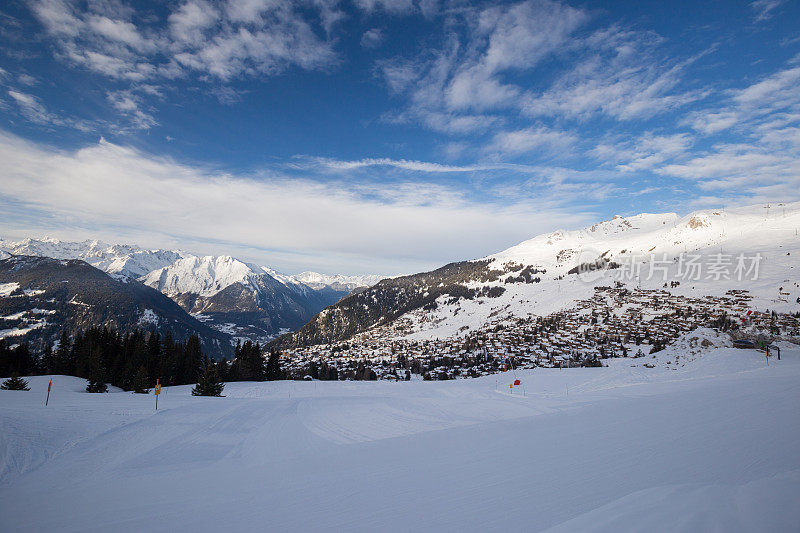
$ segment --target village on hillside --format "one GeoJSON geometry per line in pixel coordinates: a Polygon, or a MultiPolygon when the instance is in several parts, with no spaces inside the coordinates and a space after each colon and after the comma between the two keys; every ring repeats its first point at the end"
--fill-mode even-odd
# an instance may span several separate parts
{"type": "MultiPolygon", "coordinates": [[[[749,339],[757,346],[765,346],[775,340],[800,337],[800,313],[792,314],[754,311],[748,308],[752,297],[746,290],[730,290],[722,296],[691,297],[673,294],[666,288],[655,290],[627,287],[618,281],[612,286],[595,287],[593,297],[577,301],[574,307],[545,316],[506,317],[498,310],[494,318],[478,329],[463,328],[461,334],[442,339],[412,340],[405,338],[412,330],[412,319],[403,317],[387,325],[378,326],[345,341],[288,350],[282,353],[287,373],[296,379],[368,379],[406,380],[413,379],[440,380],[476,377],[514,368],[557,367],[561,368],[603,366],[603,359],[624,357],[640,359],[664,349],[682,335],[703,326],[730,334],[735,339],[749,339]]],[[[677,360],[668,362],[676,367],[681,363],[677,360]]],[[[646,367],[650,364],[644,358],[642,365],[646,367]]]]}

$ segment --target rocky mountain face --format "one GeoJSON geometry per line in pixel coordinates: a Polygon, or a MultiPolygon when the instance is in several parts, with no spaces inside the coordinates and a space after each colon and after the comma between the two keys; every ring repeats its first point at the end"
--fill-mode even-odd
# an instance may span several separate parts
{"type": "Polygon", "coordinates": [[[481,260],[452,263],[431,272],[386,279],[374,286],[353,294],[321,312],[310,322],[295,333],[287,335],[276,341],[275,345],[280,347],[301,346],[327,343],[346,339],[371,327],[387,324],[406,313],[417,309],[432,309],[436,307],[438,298],[457,299],[493,298],[502,294],[506,288],[489,286],[469,287],[470,282],[477,281],[482,283],[497,281],[504,271],[492,269],[493,260],[481,260]]]}
{"type": "Polygon", "coordinates": [[[380,276],[331,276],[310,272],[294,276],[283,275],[269,268],[244,262],[229,256],[197,256],[180,251],[142,249],[133,245],[110,245],[100,241],[66,242],[48,238],[15,242],[0,240],[0,254],[42,256],[60,259],[80,259],[118,279],[144,284],[163,293],[208,326],[226,334],[255,341],[265,342],[284,332],[296,330],[327,306],[334,303],[354,290],[378,282],[380,276]]]}
{"type": "Polygon", "coordinates": [[[186,257],[166,267],[154,271],[143,277],[141,281],[169,296],[186,310],[209,325],[238,337],[264,341],[274,338],[277,334],[299,328],[321,310],[347,295],[349,290],[341,290],[325,285],[313,288],[265,268],[243,262],[229,256],[186,257]]]}
{"type": "Polygon", "coordinates": [[[161,293],[140,283],[117,279],[81,260],[54,259],[45,257],[13,255],[0,261],[0,338],[11,344],[26,341],[37,351],[56,342],[62,330],[73,331],[86,329],[92,326],[107,326],[123,332],[139,329],[169,333],[177,340],[184,340],[195,333],[199,336],[205,353],[213,357],[231,356],[232,350],[230,336],[214,329],[192,317],[173,301],[161,293]]]}
{"type": "Polygon", "coordinates": [[[591,299],[596,288],[620,284],[634,288],[663,289],[688,296],[722,295],[731,290],[749,290],[754,308],[791,312],[800,312],[797,256],[800,252],[800,203],[721,210],[699,211],[683,217],[670,213],[617,217],[577,231],[557,231],[539,236],[497,254],[470,261],[454,263],[431,272],[385,280],[326,309],[298,331],[275,340],[274,345],[281,348],[301,347],[342,341],[362,333],[397,324],[402,317],[403,328],[395,328],[390,334],[411,339],[435,339],[463,335],[490,322],[533,316],[543,316],[567,308],[580,300],[591,299]]]}

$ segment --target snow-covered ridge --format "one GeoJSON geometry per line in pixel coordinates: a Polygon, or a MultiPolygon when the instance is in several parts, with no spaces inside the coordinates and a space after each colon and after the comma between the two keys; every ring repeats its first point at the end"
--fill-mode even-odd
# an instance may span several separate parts
{"type": "Polygon", "coordinates": [[[355,275],[351,276],[341,275],[330,275],[322,274],[315,272],[307,271],[292,277],[293,279],[300,282],[315,288],[319,286],[338,286],[345,287],[351,290],[360,287],[369,287],[386,278],[386,276],[372,275],[355,275]]]}
{"type": "Polygon", "coordinates": [[[342,275],[329,275],[307,272],[294,276],[280,273],[269,267],[248,263],[227,255],[215,256],[198,256],[177,250],[148,250],[135,245],[111,245],[98,240],[88,240],[80,242],[71,242],[46,237],[38,239],[29,238],[17,242],[0,239],[0,259],[6,258],[8,254],[42,256],[58,259],[80,259],[114,276],[125,278],[134,278],[170,296],[186,293],[197,294],[201,296],[212,296],[234,283],[239,283],[256,291],[256,280],[267,276],[295,291],[302,292],[330,287],[341,291],[372,285],[384,278],[377,275],[348,276],[342,275]]]}
{"type": "Polygon", "coordinates": [[[80,242],[69,242],[46,237],[39,239],[28,238],[17,242],[0,240],[0,260],[3,252],[18,255],[44,256],[59,259],[80,259],[103,271],[113,275],[134,278],[139,278],[154,270],[168,265],[188,255],[184,252],[165,250],[147,250],[134,245],[112,245],[96,240],[88,240],[80,242]]]}
{"type": "Polygon", "coordinates": [[[800,224],[800,202],[791,203],[765,204],[731,209],[701,210],[682,217],[674,213],[656,214],[643,214],[627,217],[616,216],[612,219],[575,231],[560,230],[538,236],[483,259],[494,259],[498,265],[518,264],[542,266],[555,273],[575,267],[578,259],[592,260],[605,253],[607,259],[654,254],[676,255],[721,247],[731,250],[751,249],[753,244],[760,242],[767,248],[778,239],[793,237],[800,224]]]}
{"type": "Polygon", "coordinates": [[[237,282],[247,286],[253,285],[254,278],[258,277],[260,268],[243,262],[229,256],[206,256],[202,257],[191,256],[180,259],[171,264],[153,271],[142,277],[141,281],[169,296],[184,293],[191,293],[203,296],[211,296],[237,282]]]}

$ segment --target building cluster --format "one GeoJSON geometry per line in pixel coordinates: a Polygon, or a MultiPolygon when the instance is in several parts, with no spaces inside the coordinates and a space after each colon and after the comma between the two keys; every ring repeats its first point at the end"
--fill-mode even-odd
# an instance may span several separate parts
{"type": "Polygon", "coordinates": [[[732,290],[721,296],[690,297],[672,294],[667,290],[631,289],[618,282],[614,287],[596,287],[592,298],[579,301],[571,308],[547,316],[509,317],[499,313],[478,329],[463,328],[459,335],[443,339],[413,340],[405,337],[413,330],[412,319],[402,318],[389,325],[373,328],[346,341],[291,350],[283,354],[287,369],[295,376],[306,373],[308,369],[333,368],[338,379],[450,379],[487,375],[508,368],[602,366],[602,360],[615,357],[640,357],[661,350],[683,334],[700,327],[707,327],[741,336],[748,333],[772,336],[800,337],[800,319],[795,315],[751,311],[748,304],[752,298],[745,290],[732,290]]]}

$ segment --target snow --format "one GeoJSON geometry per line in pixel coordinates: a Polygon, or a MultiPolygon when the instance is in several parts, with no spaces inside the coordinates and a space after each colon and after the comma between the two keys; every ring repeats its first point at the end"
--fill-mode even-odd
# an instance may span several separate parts
{"type": "MultiPolygon", "coordinates": [[[[85,394],[83,379],[55,376],[49,407],[43,407],[48,377],[32,377],[30,392],[0,391],[0,514],[8,531],[171,531],[177,528],[198,531],[284,530],[307,531],[521,531],[795,531],[800,519],[796,498],[800,487],[800,426],[800,348],[786,344],[781,359],[766,365],[762,352],[729,348],[714,332],[697,331],[696,338],[709,338],[720,347],[705,347],[679,368],[631,366],[631,359],[610,360],[609,368],[541,369],[449,382],[280,382],[227,384],[224,398],[192,398],[189,386],[164,388],[155,413],[152,395],[85,394]],[[515,377],[521,379],[527,392],[506,390],[515,377]]],[[[657,360],[675,355],[658,352],[657,360]]]]}
{"type": "Polygon", "coordinates": [[[142,313],[141,317],[139,319],[139,325],[146,325],[150,324],[157,325],[159,322],[159,317],[154,310],[150,309],[145,309],[142,313]]]}
{"type": "Polygon", "coordinates": [[[20,328],[16,328],[6,329],[0,330],[0,339],[12,337],[20,337],[25,335],[31,331],[44,327],[48,323],[43,320],[41,321],[27,324],[26,327],[20,328]]]}
{"type": "Polygon", "coordinates": [[[88,240],[80,242],[71,242],[45,237],[40,239],[30,238],[16,242],[0,240],[0,250],[17,255],[30,255],[51,257],[57,259],[81,259],[95,267],[119,278],[137,278],[159,268],[169,265],[186,254],[180,251],[156,250],[146,250],[134,245],[112,245],[96,240],[88,240]]]}
{"type": "Polygon", "coordinates": [[[370,286],[381,280],[384,276],[372,275],[346,276],[342,275],[325,275],[312,272],[305,272],[297,276],[283,274],[265,266],[254,265],[226,255],[218,256],[197,256],[178,250],[147,250],[135,245],[117,244],[112,245],[96,240],[73,242],[44,237],[39,239],[29,238],[19,241],[0,240],[0,259],[7,258],[9,254],[43,256],[64,260],[80,259],[122,281],[137,279],[169,296],[184,293],[192,293],[204,296],[211,296],[237,282],[250,287],[256,276],[266,274],[286,286],[298,291],[328,287],[351,290],[357,287],[370,286]]]}
{"type": "Polygon", "coordinates": [[[46,291],[45,290],[37,289],[24,289],[23,292],[26,296],[37,296],[45,293],[46,291]]]}
{"type": "Polygon", "coordinates": [[[330,286],[352,290],[356,287],[371,285],[383,278],[379,276],[348,276],[336,275],[330,276],[307,272],[297,276],[286,275],[267,267],[248,263],[229,256],[207,256],[201,257],[187,256],[169,265],[149,273],[141,278],[142,282],[170,296],[185,293],[197,294],[201,296],[212,296],[234,283],[239,283],[257,292],[256,279],[260,276],[266,276],[296,291],[303,292],[330,286]]]}
{"type": "Polygon", "coordinates": [[[247,286],[251,286],[251,280],[258,275],[259,266],[251,265],[228,256],[209,256],[199,257],[191,256],[179,260],[168,266],[151,272],[141,279],[144,283],[170,296],[185,293],[191,293],[203,296],[212,296],[227,287],[237,282],[247,286]]]}
{"type": "Polygon", "coordinates": [[[0,297],[7,297],[12,293],[19,288],[19,283],[12,282],[10,283],[0,283],[0,297]]]}

